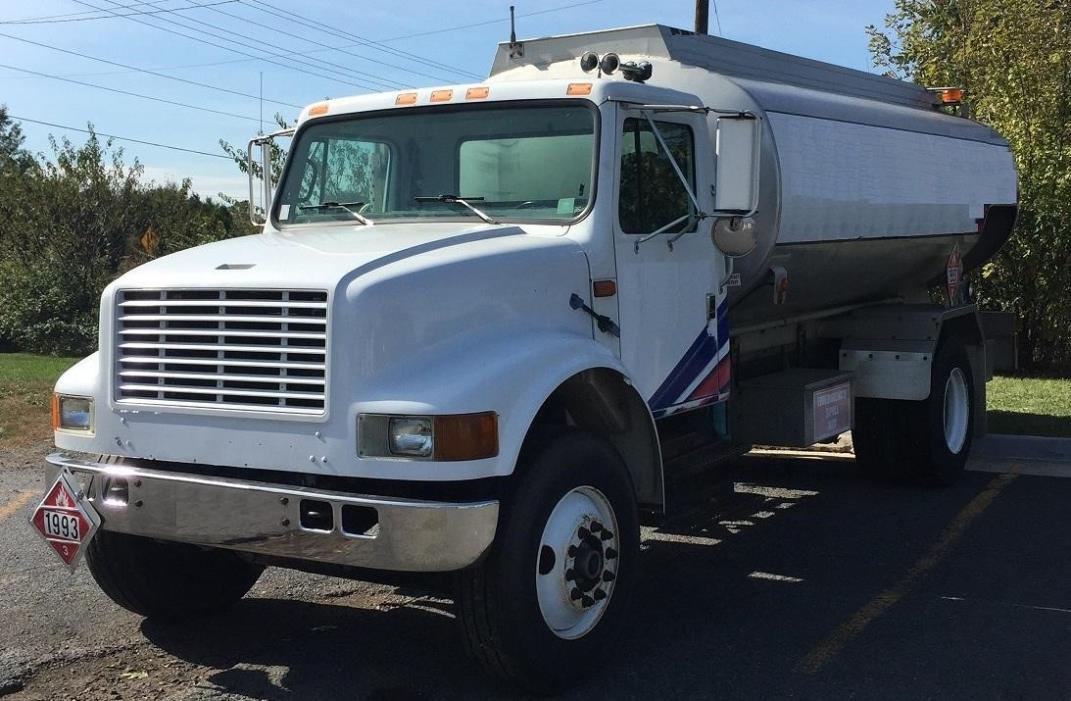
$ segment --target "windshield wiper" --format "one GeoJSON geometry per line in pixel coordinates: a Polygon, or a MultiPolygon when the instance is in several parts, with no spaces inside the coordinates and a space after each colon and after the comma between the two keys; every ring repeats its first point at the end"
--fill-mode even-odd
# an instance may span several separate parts
{"type": "Polygon", "coordinates": [[[363,225],[372,225],[374,222],[360,214],[355,208],[363,207],[366,203],[357,201],[341,203],[332,201],[328,201],[320,204],[312,205],[299,205],[299,209],[306,210],[343,209],[349,213],[363,225]]]}
{"type": "Polygon", "coordinates": [[[463,198],[457,195],[449,194],[443,194],[436,196],[415,196],[415,201],[419,203],[436,202],[454,204],[460,204],[467,208],[480,218],[485,222],[491,224],[498,224],[500,223],[478,208],[470,203],[470,201],[483,201],[484,197],[467,197],[463,198]]]}

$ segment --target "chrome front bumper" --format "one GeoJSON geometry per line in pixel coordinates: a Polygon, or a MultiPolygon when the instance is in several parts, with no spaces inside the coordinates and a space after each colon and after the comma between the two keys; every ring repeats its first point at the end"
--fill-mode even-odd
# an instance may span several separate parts
{"type": "Polygon", "coordinates": [[[80,459],[58,453],[47,456],[49,484],[64,467],[73,473],[102,519],[102,530],[288,558],[395,571],[426,572],[457,570],[475,562],[490,546],[496,531],[499,502],[451,503],[365,496],[241,480],[176,473],[135,466],[80,459]],[[333,515],[331,530],[312,529],[301,526],[301,500],[313,500],[329,504],[333,515]],[[345,533],[341,526],[344,506],[375,510],[378,524],[362,533],[345,533]]]}

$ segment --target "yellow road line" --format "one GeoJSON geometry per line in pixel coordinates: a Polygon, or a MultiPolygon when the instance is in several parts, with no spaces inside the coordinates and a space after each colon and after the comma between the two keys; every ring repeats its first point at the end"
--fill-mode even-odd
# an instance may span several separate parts
{"type": "Polygon", "coordinates": [[[798,664],[797,670],[807,674],[815,674],[836,657],[847,644],[861,633],[875,619],[881,615],[914,589],[925,575],[936,567],[962,537],[974,520],[983,513],[1006,486],[1018,476],[1014,470],[1010,473],[997,476],[959,512],[930,549],[913,565],[899,582],[879,594],[823,640],[798,664]]]}
{"type": "Polygon", "coordinates": [[[18,493],[9,501],[0,506],[0,521],[4,521],[15,513],[34,498],[35,492],[23,491],[18,493]]]}

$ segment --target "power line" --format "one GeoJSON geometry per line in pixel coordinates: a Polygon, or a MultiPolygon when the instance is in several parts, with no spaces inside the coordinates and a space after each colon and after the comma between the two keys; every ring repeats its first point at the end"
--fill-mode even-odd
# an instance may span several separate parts
{"type": "Polygon", "coordinates": [[[230,156],[166,144],[111,134],[99,131],[75,127],[8,114],[10,119],[56,128],[103,136],[112,139],[189,153],[206,156],[231,160],[230,156]]]}
{"type": "MultiPolygon", "coordinates": [[[[358,73],[344,66],[338,66],[344,70],[326,67],[328,65],[339,65],[320,60],[315,62],[296,59],[282,53],[272,52],[257,45],[235,40],[235,36],[256,42],[260,40],[229,30],[222,30],[233,36],[228,36],[197,28],[170,18],[154,18],[160,21],[222,40],[231,44],[236,44],[268,55],[260,56],[247,53],[227,44],[216,43],[194,35],[189,34],[133,17],[125,17],[130,21],[234,53],[273,64],[287,69],[368,90],[381,90],[384,83],[375,79],[371,81],[382,83],[379,87],[368,83],[356,82],[351,76],[358,73]],[[343,77],[332,76],[280,62],[269,57],[292,61],[310,66],[318,71],[328,71],[343,77]],[[322,62],[325,66],[316,65],[322,62]]],[[[101,8],[83,0],[72,0],[78,4],[99,10],[116,13],[108,8],[101,8]]],[[[189,20],[213,29],[213,25],[197,20],[189,20]]],[[[104,0],[111,4],[119,5],[111,0],[104,0]]]]}
{"type": "Polygon", "coordinates": [[[258,119],[249,116],[228,112],[171,100],[142,94],[102,85],[72,79],[0,63],[0,68],[18,71],[27,74],[51,79],[121,94],[182,107],[256,122],[258,119]]]}
{"type": "MultiPolygon", "coordinates": [[[[138,11],[125,14],[109,15],[101,15],[89,17],[76,15],[92,14],[91,12],[75,13],[68,15],[62,15],[0,21],[0,25],[24,25],[47,24],[78,22],[139,15],[163,14],[217,6],[236,3],[241,0],[221,0],[217,2],[202,4],[197,4],[187,7],[138,11]]],[[[125,10],[136,5],[122,6],[125,10]]]]}
{"type": "MultiPolygon", "coordinates": [[[[37,20],[52,19],[57,19],[71,17],[77,17],[94,14],[98,11],[89,10],[79,12],[40,16],[36,17],[26,18],[23,19],[37,20]]],[[[147,6],[149,3],[143,0],[139,0],[128,5],[123,5],[122,9],[130,9],[147,6]]]]}
{"type": "Polygon", "coordinates": [[[711,0],[714,12],[718,34],[722,36],[722,30],[719,13],[718,11],[717,0],[711,0]]]}
{"type": "MultiPolygon", "coordinates": [[[[113,61],[39,42],[0,32],[0,36],[24,43],[76,56],[101,63],[107,64],[142,73],[200,87],[234,95],[254,99],[261,99],[255,95],[213,85],[169,75],[155,71],[113,61]]],[[[300,109],[304,106],[267,98],[263,98],[265,102],[300,109]]]]}
{"type": "MultiPolygon", "coordinates": [[[[221,10],[212,10],[215,12],[251,24],[277,32],[293,36],[299,39],[332,51],[338,51],[362,60],[440,81],[449,81],[449,79],[383,61],[349,51],[344,47],[332,46],[307,37],[291,34],[289,30],[282,29],[221,10]]],[[[284,15],[239,2],[244,6],[254,10],[278,16],[293,24],[296,20],[284,17],[284,15]]],[[[299,19],[295,22],[328,34],[333,34],[333,32],[311,23],[299,19]]]]}
{"type": "MultiPolygon", "coordinates": [[[[509,19],[497,19],[459,25],[397,36],[381,40],[385,42],[392,42],[431,35],[496,24],[507,23],[509,19]]],[[[579,2],[527,13],[517,13],[516,18],[529,17],[572,9],[600,3],[604,0],[587,0],[583,2],[579,2]]]]}
{"type": "MultiPolygon", "coordinates": [[[[240,54],[247,57],[218,61],[157,67],[153,69],[145,69],[105,60],[70,51],[65,51],[71,54],[117,66],[127,70],[122,71],[88,74],[71,74],[87,77],[98,75],[113,75],[128,71],[139,72],[210,88],[257,99],[257,96],[207,85],[157,72],[158,71],[199,67],[209,67],[250,62],[261,58],[240,54]]],[[[506,18],[451,26],[439,29],[390,37],[381,42],[391,42],[437,34],[450,32],[508,22],[506,18]]],[[[578,3],[558,6],[528,13],[517,13],[517,18],[529,17],[574,9],[579,7],[601,3],[604,0],[589,0],[578,3]]],[[[364,46],[360,43],[342,44],[334,49],[322,48],[299,52],[291,52],[290,56],[308,56],[334,50],[364,46]]],[[[298,108],[302,106],[265,98],[266,102],[298,108]]],[[[33,42],[9,35],[0,33],[1,36],[21,41],[33,42]]],[[[40,44],[36,45],[65,52],[57,47],[40,44]]],[[[149,1],[123,7],[134,7],[138,5],[152,5],[149,1]]]]}
{"type": "MultiPolygon", "coordinates": [[[[255,10],[300,23],[328,34],[344,38],[357,39],[359,44],[390,54],[432,67],[446,69],[458,74],[473,77],[481,77],[469,71],[431,60],[421,55],[387,46],[381,42],[368,39],[362,36],[332,28],[321,22],[305,17],[271,4],[262,0],[253,0],[255,6],[244,0],[240,0],[240,4],[255,10]]],[[[441,79],[436,76],[421,75],[441,79]]]]}

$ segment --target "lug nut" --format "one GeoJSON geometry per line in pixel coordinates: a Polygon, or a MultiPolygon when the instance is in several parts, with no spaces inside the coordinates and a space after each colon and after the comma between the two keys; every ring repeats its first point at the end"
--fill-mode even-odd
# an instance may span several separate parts
{"type": "Polygon", "coordinates": [[[573,588],[570,593],[570,598],[575,601],[575,600],[579,600],[585,596],[582,593],[578,588],[573,588]]]}
{"type": "Polygon", "coordinates": [[[572,581],[575,577],[575,573],[573,569],[567,569],[564,574],[566,581],[572,581]]]}
{"type": "Polygon", "coordinates": [[[605,554],[606,559],[612,560],[617,558],[618,552],[613,548],[607,548],[604,554],[605,554]]]}
{"type": "Polygon", "coordinates": [[[608,595],[601,589],[596,589],[593,593],[594,599],[600,601],[605,599],[608,595]]]}
{"type": "Polygon", "coordinates": [[[615,573],[609,570],[603,572],[602,578],[604,582],[609,582],[613,581],[616,577],[615,573]]]}
{"type": "Polygon", "coordinates": [[[601,523],[594,521],[590,526],[591,532],[596,533],[600,532],[603,528],[601,523]]]}
{"type": "Polygon", "coordinates": [[[603,541],[608,541],[614,538],[613,533],[607,530],[603,530],[600,536],[603,541]]]}
{"type": "Polygon", "coordinates": [[[584,608],[589,607],[595,604],[595,599],[589,596],[582,596],[581,603],[584,608]]]}
{"type": "Polygon", "coordinates": [[[567,550],[567,555],[571,558],[576,556],[577,550],[576,546],[570,545],[567,550]]]}
{"type": "Polygon", "coordinates": [[[590,535],[590,531],[586,528],[580,527],[577,532],[579,539],[583,540],[587,539],[590,535]]]}

